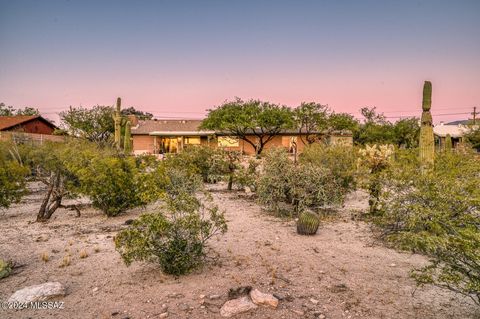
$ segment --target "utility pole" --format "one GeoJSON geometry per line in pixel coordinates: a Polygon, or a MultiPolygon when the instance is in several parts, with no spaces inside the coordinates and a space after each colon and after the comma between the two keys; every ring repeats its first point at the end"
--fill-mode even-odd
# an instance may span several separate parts
{"type": "Polygon", "coordinates": [[[473,125],[476,125],[476,116],[478,113],[476,111],[477,107],[473,107],[473,112],[471,113],[473,116],[473,125]]]}

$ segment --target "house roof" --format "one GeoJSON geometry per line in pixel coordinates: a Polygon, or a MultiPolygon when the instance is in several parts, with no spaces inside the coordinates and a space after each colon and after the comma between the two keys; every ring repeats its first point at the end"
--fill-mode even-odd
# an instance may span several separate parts
{"type": "MultiPolygon", "coordinates": [[[[132,127],[132,135],[170,135],[174,134],[185,135],[199,135],[202,131],[198,130],[203,120],[163,120],[159,119],[157,120],[140,120],[136,126],[132,127]]],[[[203,131],[207,134],[209,132],[203,131]]]]}
{"type": "Polygon", "coordinates": [[[462,137],[470,128],[470,127],[463,125],[449,125],[441,124],[433,127],[434,134],[440,137],[446,137],[447,134],[454,138],[462,137]]]}
{"type": "Polygon", "coordinates": [[[19,115],[15,116],[0,116],[0,131],[9,129],[16,126],[23,124],[24,124],[33,120],[38,119],[48,124],[54,128],[58,128],[55,125],[46,119],[39,115],[33,115],[29,116],[25,115],[19,115]]]}
{"type": "MultiPolygon", "coordinates": [[[[199,130],[202,120],[165,120],[159,119],[157,120],[140,120],[137,125],[133,127],[131,131],[132,135],[146,135],[169,136],[204,136],[216,134],[217,135],[231,135],[231,133],[206,130],[199,130]]],[[[327,133],[335,135],[340,135],[351,136],[352,132],[344,130],[346,131],[332,131],[327,133]]],[[[280,134],[294,135],[299,134],[298,130],[283,130],[280,134]]],[[[311,134],[323,134],[327,132],[311,132],[311,134]]]]}

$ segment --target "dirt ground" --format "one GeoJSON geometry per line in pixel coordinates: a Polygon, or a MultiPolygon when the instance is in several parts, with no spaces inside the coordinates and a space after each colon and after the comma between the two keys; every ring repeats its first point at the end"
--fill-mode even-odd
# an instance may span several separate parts
{"type": "Polygon", "coordinates": [[[33,223],[43,190],[37,189],[19,204],[0,214],[0,258],[11,260],[20,265],[11,276],[0,280],[0,301],[6,301],[13,292],[24,287],[51,281],[59,281],[67,287],[68,294],[63,298],[64,310],[0,310],[0,318],[160,318],[164,310],[168,309],[168,318],[220,318],[219,309],[226,300],[229,288],[248,285],[265,292],[273,293],[282,298],[277,309],[260,308],[235,318],[313,318],[319,316],[329,318],[480,318],[480,310],[468,299],[434,287],[416,288],[414,281],[408,276],[411,269],[425,264],[426,260],[423,256],[396,252],[374,241],[369,224],[351,219],[351,215],[366,207],[366,196],[361,193],[351,194],[339,218],[329,221],[324,221],[317,235],[310,237],[296,235],[294,223],[269,216],[252,200],[245,197],[244,193],[219,191],[225,185],[217,185],[212,192],[215,202],[226,211],[229,229],[227,234],[211,241],[212,254],[218,255],[216,262],[210,262],[201,270],[178,279],[163,274],[155,264],[137,263],[127,268],[114,248],[113,238],[118,231],[125,227],[125,221],[136,217],[145,210],[138,209],[121,216],[107,219],[98,210],[86,209],[78,219],[72,211],[58,210],[50,222],[43,224],[33,223]],[[59,267],[68,251],[72,256],[70,266],[59,267]],[[88,257],[80,258],[81,250],[87,250],[88,257]],[[46,263],[40,256],[45,253],[50,258],[46,263]]]}

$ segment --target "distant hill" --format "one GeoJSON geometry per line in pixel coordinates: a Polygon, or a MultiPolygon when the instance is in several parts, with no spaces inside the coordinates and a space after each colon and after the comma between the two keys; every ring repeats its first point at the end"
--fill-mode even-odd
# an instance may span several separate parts
{"type": "Polygon", "coordinates": [[[471,124],[472,122],[472,120],[468,119],[470,120],[459,120],[450,122],[445,124],[446,125],[460,125],[458,124],[464,125],[471,124]]]}

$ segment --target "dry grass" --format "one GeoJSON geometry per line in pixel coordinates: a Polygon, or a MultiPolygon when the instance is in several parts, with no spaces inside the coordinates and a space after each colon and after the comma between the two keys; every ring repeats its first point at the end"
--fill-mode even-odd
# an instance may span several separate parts
{"type": "Polygon", "coordinates": [[[69,254],[68,254],[64,256],[59,266],[59,267],[63,268],[61,267],[66,267],[70,265],[71,263],[71,258],[69,254]]]}
{"type": "Polygon", "coordinates": [[[47,252],[43,252],[40,256],[41,260],[45,262],[48,262],[49,260],[49,256],[47,252]]]}
{"type": "Polygon", "coordinates": [[[89,256],[87,251],[86,249],[82,249],[79,254],[79,257],[82,259],[87,258],[89,256]]]}

